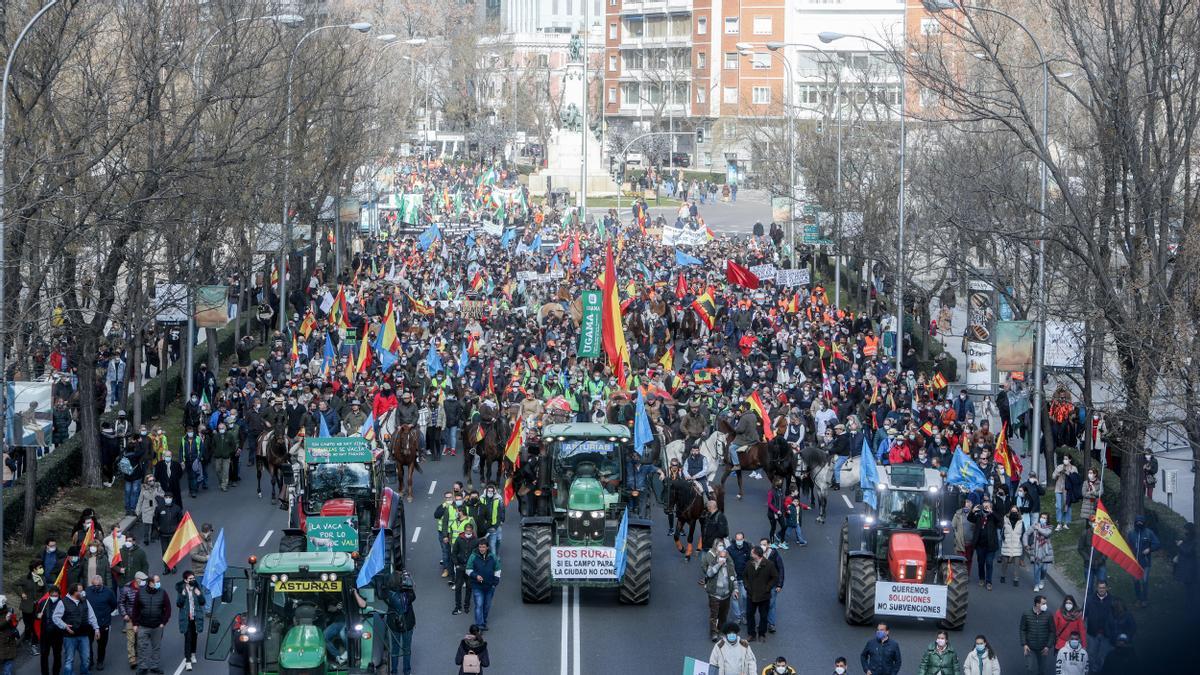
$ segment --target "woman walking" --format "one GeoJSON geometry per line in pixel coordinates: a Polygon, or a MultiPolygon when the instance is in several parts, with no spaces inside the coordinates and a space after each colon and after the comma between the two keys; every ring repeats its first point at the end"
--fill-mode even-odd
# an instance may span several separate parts
{"type": "Polygon", "coordinates": [[[480,626],[472,624],[468,632],[459,643],[454,663],[459,667],[458,674],[461,675],[482,673],[485,668],[490,667],[490,659],[488,654],[487,643],[482,638],[482,632],[480,626]]]}
{"type": "Polygon", "coordinates": [[[1019,586],[1020,569],[1024,564],[1023,556],[1024,552],[1025,530],[1025,525],[1017,505],[1013,504],[1003,522],[1003,540],[1001,546],[1002,565],[1001,570],[1000,583],[1003,584],[1010,573],[1014,587],[1019,586]]]}
{"type": "Polygon", "coordinates": [[[1048,514],[1042,513],[1038,515],[1038,521],[1032,526],[1026,536],[1026,545],[1033,568],[1034,583],[1033,592],[1039,592],[1043,589],[1045,576],[1048,566],[1054,562],[1054,552],[1051,540],[1052,529],[1049,523],[1048,514]]]}

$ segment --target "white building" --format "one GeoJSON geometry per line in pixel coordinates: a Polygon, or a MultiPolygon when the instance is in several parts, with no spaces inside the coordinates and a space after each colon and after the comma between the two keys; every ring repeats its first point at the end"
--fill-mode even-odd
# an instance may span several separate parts
{"type": "Polygon", "coordinates": [[[591,2],[591,16],[594,23],[604,16],[604,0],[484,0],[479,4],[486,19],[499,21],[504,32],[525,34],[534,33],[569,33],[579,30],[583,25],[587,2],[591,2]]]}

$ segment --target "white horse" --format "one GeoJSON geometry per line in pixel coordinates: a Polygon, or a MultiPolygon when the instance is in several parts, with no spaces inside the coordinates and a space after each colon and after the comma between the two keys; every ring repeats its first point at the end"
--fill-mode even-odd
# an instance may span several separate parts
{"type": "MultiPolygon", "coordinates": [[[[801,453],[800,464],[810,475],[816,498],[816,503],[818,512],[816,518],[818,523],[826,522],[828,496],[833,482],[833,469],[838,457],[819,451],[815,452],[801,453]],[[824,461],[819,460],[823,455],[824,461]]],[[[838,482],[841,488],[854,490],[859,486],[860,476],[860,458],[852,455],[845,462],[840,473],[838,482]]]]}
{"type": "Polygon", "coordinates": [[[382,415],[378,421],[380,432],[380,439],[384,441],[390,440],[396,429],[396,409],[393,408],[382,415]]]}
{"type": "MultiPolygon", "coordinates": [[[[726,447],[725,434],[715,430],[710,436],[699,444],[701,454],[709,459],[714,471],[724,462],[724,454],[726,447]]],[[[680,439],[667,444],[664,450],[664,469],[668,466],[671,460],[679,460],[682,464],[684,457],[685,440],[680,439]]],[[[715,479],[715,474],[710,479],[715,479]]]]}

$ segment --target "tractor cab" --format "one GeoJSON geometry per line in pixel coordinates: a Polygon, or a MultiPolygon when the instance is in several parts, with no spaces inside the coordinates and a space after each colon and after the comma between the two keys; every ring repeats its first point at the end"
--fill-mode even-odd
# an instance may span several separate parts
{"type": "MultiPolygon", "coordinates": [[[[610,430],[620,430],[615,434],[604,436],[571,437],[564,433],[544,435],[542,441],[548,449],[549,466],[554,506],[556,510],[606,509],[621,500],[620,490],[625,484],[625,459],[629,433],[624,427],[612,426],[610,430]]],[[[554,425],[560,431],[573,425],[554,425]]]]}
{"type": "Polygon", "coordinates": [[[914,530],[937,530],[942,500],[942,480],[938,470],[909,465],[893,465],[885,468],[877,492],[878,506],[876,510],[876,518],[880,524],[896,528],[914,530]]]}

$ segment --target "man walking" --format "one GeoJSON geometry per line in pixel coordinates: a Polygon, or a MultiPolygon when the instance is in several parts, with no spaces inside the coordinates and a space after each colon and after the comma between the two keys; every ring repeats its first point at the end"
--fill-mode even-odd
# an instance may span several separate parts
{"type": "Polygon", "coordinates": [[[104,577],[98,574],[91,577],[89,586],[86,591],[86,599],[94,614],[98,625],[98,636],[96,642],[96,652],[92,661],[95,665],[95,670],[100,671],[104,670],[107,651],[107,645],[114,611],[118,609],[117,597],[113,590],[104,584],[104,577]]]}
{"type": "Polygon", "coordinates": [[[501,568],[499,560],[491,554],[486,539],[479,539],[477,547],[477,552],[471,555],[467,563],[467,574],[472,580],[472,595],[475,606],[475,624],[479,625],[482,630],[488,630],[487,621],[495,589],[499,582],[501,573],[501,568]]]}
{"type": "Polygon", "coordinates": [[[861,665],[864,672],[870,675],[898,675],[902,664],[901,651],[897,643],[890,639],[890,632],[886,623],[878,623],[874,638],[866,643],[860,657],[861,665]]]}
{"type": "Polygon", "coordinates": [[[764,557],[775,565],[778,577],[776,584],[772,589],[770,598],[767,625],[768,632],[772,633],[776,632],[776,614],[777,596],[781,592],[784,585],[785,577],[785,566],[782,558],[779,554],[777,549],[771,548],[768,540],[764,538],[760,542],[760,546],[764,552],[764,557]]]}
{"type": "Polygon", "coordinates": [[[68,593],[54,608],[52,619],[54,624],[62,633],[65,675],[86,675],[89,671],[90,640],[93,636],[99,640],[99,626],[94,612],[83,596],[84,588],[82,584],[73,584],[68,593]]]}
{"type": "Polygon", "coordinates": [[[1053,675],[1055,654],[1053,649],[1056,631],[1046,598],[1042,595],[1036,595],[1033,601],[1033,607],[1021,616],[1019,634],[1023,650],[1026,672],[1030,675],[1053,675]]]}
{"type": "Polygon", "coordinates": [[[733,543],[727,550],[734,565],[736,576],[736,592],[732,599],[731,607],[733,612],[733,622],[739,624],[745,623],[746,614],[746,601],[745,572],[751,556],[752,547],[746,540],[743,532],[737,532],[734,536],[733,543]]]}
{"type": "Polygon", "coordinates": [[[477,548],[474,525],[468,522],[451,547],[451,557],[453,564],[453,579],[455,607],[451,614],[458,615],[470,609],[472,597],[470,578],[467,572],[467,565],[477,548]]]}
{"type": "Polygon", "coordinates": [[[238,436],[236,431],[230,433],[223,421],[218,426],[216,435],[213,440],[213,466],[219,480],[221,492],[228,491],[230,479],[230,465],[238,446],[238,436]]]}
{"type": "Polygon", "coordinates": [[[133,605],[133,621],[136,627],[137,643],[137,675],[151,673],[162,675],[161,662],[161,645],[163,630],[171,615],[171,605],[166,591],[161,589],[161,579],[159,575],[153,575],[145,586],[140,589],[133,605]]]}
{"type": "Polygon", "coordinates": [[[727,551],[723,540],[718,540],[704,556],[702,564],[703,576],[700,582],[705,588],[708,597],[710,640],[715,643],[720,640],[719,629],[725,625],[732,597],[737,594],[737,577],[733,562],[727,551]]]}
{"type": "Polygon", "coordinates": [[[745,577],[745,584],[748,595],[747,618],[747,640],[765,642],[767,633],[769,608],[772,592],[778,583],[778,572],[774,563],[766,559],[763,547],[755,547],[751,553],[751,559],[746,568],[745,577]]]}

